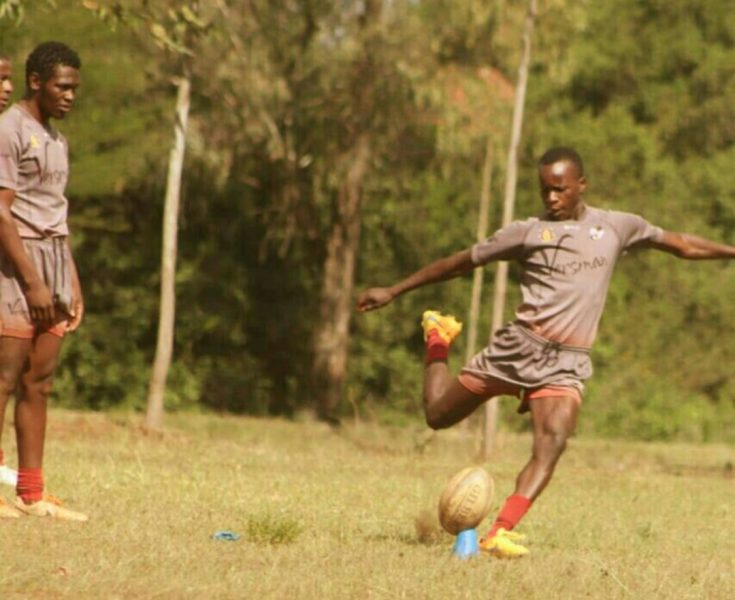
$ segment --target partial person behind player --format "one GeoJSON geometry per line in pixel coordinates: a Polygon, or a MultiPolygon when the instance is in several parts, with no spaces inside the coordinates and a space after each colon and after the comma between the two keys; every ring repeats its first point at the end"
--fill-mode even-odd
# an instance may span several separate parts
{"type": "MultiPolygon", "coordinates": [[[[0,52],[0,113],[9,106],[13,90],[12,77],[12,64],[10,58],[6,55],[0,52]]],[[[0,394],[0,483],[15,487],[17,483],[17,472],[5,465],[4,454],[2,446],[2,438],[7,398],[7,396],[0,394]]]]}
{"type": "Polygon", "coordinates": [[[449,347],[461,330],[461,324],[453,317],[426,310],[422,322],[426,344],[423,399],[426,421],[433,429],[447,428],[467,417],[490,397],[513,394],[521,399],[519,412],[531,412],[533,443],[531,458],[518,475],[513,495],[508,497],[488,534],[481,540],[480,547],[499,557],[518,557],[529,553],[513,530],[548,483],[575,427],[584,389],[583,382],[593,374],[589,352],[595,338],[613,270],[619,256],[630,248],[652,248],[686,259],[735,258],[735,248],[688,234],[665,231],[634,214],[597,209],[581,201],[587,185],[581,158],[572,148],[558,147],[547,151],[537,163],[544,212],[538,217],[513,222],[483,242],[432,263],[390,287],[368,289],[359,296],[356,307],[363,312],[383,307],[399,295],[422,286],[454,278],[494,260],[514,260],[520,263],[522,300],[514,320],[495,332],[489,345],[466,364],[457,378],[451,378],[447,363],[449,347]]]}
{"type": "Polygon", "coordinates": [[[86,522],[87,515],[62,507],[58,501],[44,494],[43,461],[48,399],[64,336],[78,327],[84,313],[81,288],[68,241],[66,186],[69,170],[67,141],[50,121],[63,119],[72,108],[80,81],[81,62],[76,52],[60,42],[46,42],[36,47],[27,58],[25,76],[26,90],[24,98],[9,108],[0,118],[0,323],[0,395],[4,406],[9,394],[16,389],[15,424],[19,467],[14,508],[6,505],[1,516],[14,517],[25,515],[86,522]]]}
{"type": "Polygon", "coordinates": [[[9,106],[13,90],[14,90],[12,82],[12,64],[10,58],[1,52],[0,53],[0,112],[4,111],[9,106]]]}

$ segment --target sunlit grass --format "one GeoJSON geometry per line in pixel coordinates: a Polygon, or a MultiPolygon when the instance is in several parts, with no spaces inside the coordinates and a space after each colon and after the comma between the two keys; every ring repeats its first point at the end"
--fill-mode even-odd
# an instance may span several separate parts
{"type": "MultiPolygon", "coordinates": [[[[733,466],[735,449],[725,446],[650,445],[574,439],[551,485],[522,523],[533,554],[518,563],[484,559],[461,562],[451,556],[452,538],[439,529],[435,515],[437,499],[448,476],[474,459],[475,442],[452,430],[430,437],[423,428],[394,429],[348,425],[339,434],[318,423],[192,415],[170,416],[163,436],[145,436],[127,416],[54,412],[50,416],[46,469],[48,489],[74,507],[90,512],[91,522],[80,525],[26,519],[0,522],[0,598],[340,598],[716,598],[735,598],[735,515],[733,466]],[[211,535],[220,529],[238,533],[239,541],[217,541],[211,535]]],[[[499,489],[493,512],[512,489],[516,472],[528,455],[529,437],[503,434],[489,468],[499,489]]],[[[6,429],[4,446],[12,464],[14,455],[11,431],[6,429]]]]}

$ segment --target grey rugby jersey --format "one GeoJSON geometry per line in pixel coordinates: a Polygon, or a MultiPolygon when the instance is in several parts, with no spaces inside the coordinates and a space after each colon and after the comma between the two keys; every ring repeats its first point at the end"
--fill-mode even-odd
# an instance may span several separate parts
{"type": "Polygon", "coordinates": [[[68,149],[66,139],[54,128],[45,129],[39,122],[17,104],[13,104],[0,118],[0,186],[15,191],[15,197],[11,210],[21,238],[41,238],[68,235],[67,217],[68,203],[65,192],[69,172],[68,149]]]}
{"type": "Polygon", "coordinates": [[[614,266],[623,251],[645,241],[661,241],[663,230],[650,224],[640,216],[628,213],[604,210],[586,206],[579,220],[554,221],[535,218],[514,222],[496,232],[491,238],[472,246],[472,260],[475,265],[482,265],[494,260],[514,260],[519,262],[522,269],[521,288],[523,301],[516,311],[516,317],[519,322],[546,339],[568,345],[589,348],[595,339],[614,266]]]}

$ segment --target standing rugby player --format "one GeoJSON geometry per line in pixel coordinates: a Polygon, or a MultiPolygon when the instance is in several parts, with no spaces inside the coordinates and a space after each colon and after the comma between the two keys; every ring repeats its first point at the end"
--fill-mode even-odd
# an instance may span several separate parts
{"type": "Polygon", "coordinates": [[[64,336],[78,327],[83,315],[82,291],[68,241],[66,186],[69,172],[68,146],[65,137],[52,125],[52,120],[63,120],[73,106],[80,81],[81,62],[76,52],[63,43],[47,42],[36,47],[27,58],[25,76],[26,90],[24,98],[9,108],[0,118],[0,322],[0,404],[6,404],[9,393],[16,392],[15,423],[18,452],[18,479],[14,507],[4,505],[4,517],[25,515],[86,522],[88,516],[62,506],[60,502],[44,493],[43,461],[48,399],[64,336]]]}

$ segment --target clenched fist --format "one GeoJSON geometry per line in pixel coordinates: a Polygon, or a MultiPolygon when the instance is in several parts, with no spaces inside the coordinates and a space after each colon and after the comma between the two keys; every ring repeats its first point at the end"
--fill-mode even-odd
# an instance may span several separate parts
{"type": "Polygon", "coordinates": [[[363,312],[373,310],[381,307],[387,304],[393,300],[394,296],[390,289],[391,288],[370,288],[362,293],[358,298],[357,303],[357,307],[358,311],[363,312]]]}

